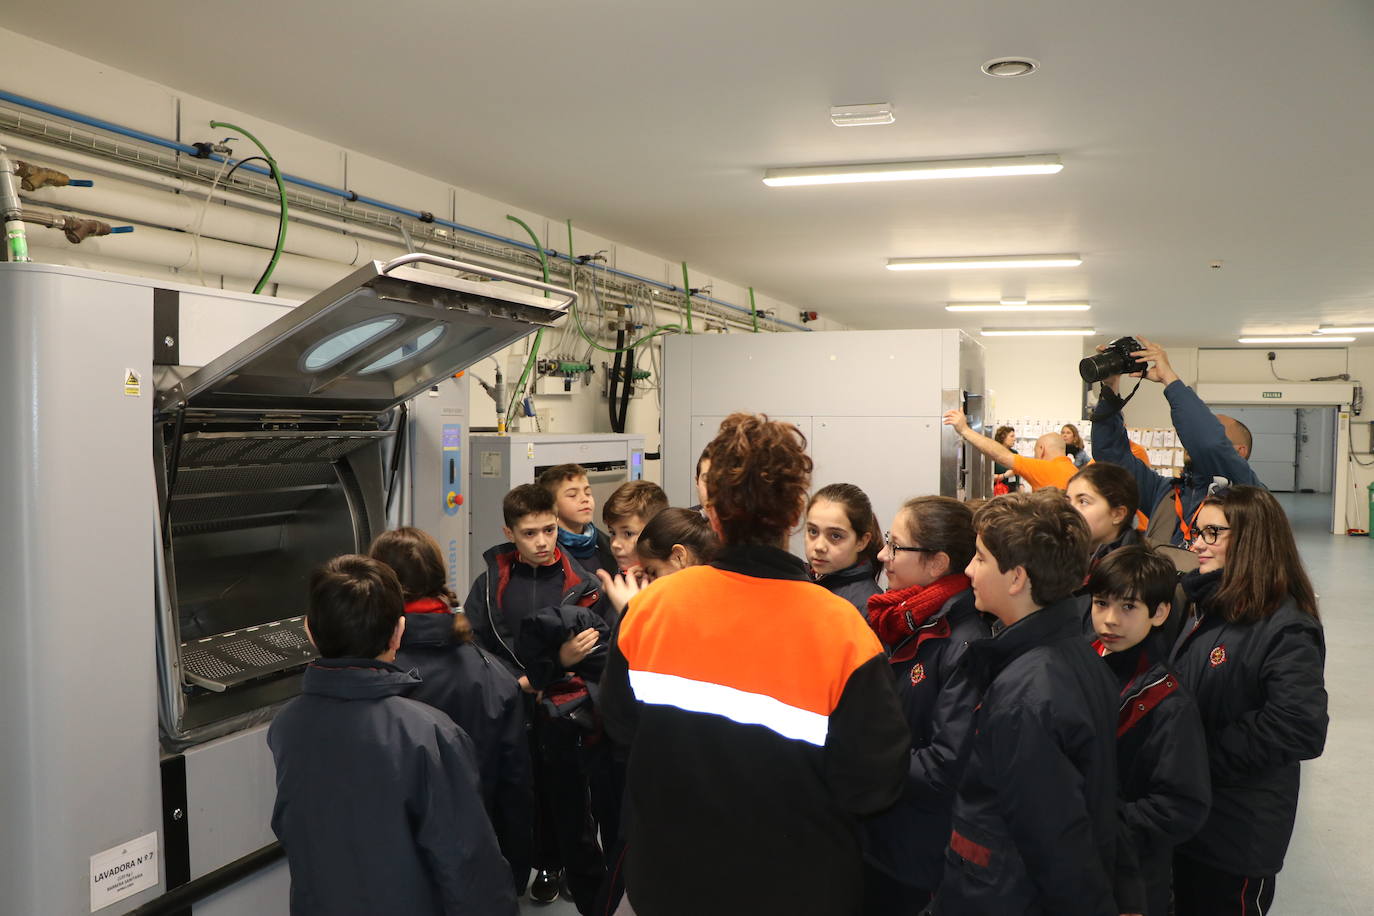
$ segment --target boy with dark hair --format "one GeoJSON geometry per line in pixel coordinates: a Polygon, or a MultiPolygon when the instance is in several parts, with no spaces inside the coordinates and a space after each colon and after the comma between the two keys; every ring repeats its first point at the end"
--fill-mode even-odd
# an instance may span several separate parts
{"type": "Polygon", "coordinates": [[[403,696],[421,681],[393,664],[404,629],[402,590],[392,570],[364,556],[343,556],[330,561],[311,576],[306,629],[322,657],[306,667],[301,694],[278,713],[267,734],[276,767],[277,794],[271,826],[285,848],[291,875],[291,913],[368,914],[396,912],[414,916],[481,916],[516,913],[515,895],[483,803],[474,753],[469,737],[442,711],[403,696]]]}
{"type": "Polygon", "coordinates": [[[1144,916],[1169,916],[1173,847],[1191,838],[1205,823],[1211,804],[1211,790],[1205,736],[1195,702],[1164,662],[1168,649],[1160,642],[1158,629],[1169,619],[1177,574],[1173,563],[1144,545],[1123,547],[1108,555],[1093,572],[1088,583],[1095,640],[1092,645],[1114,674],[1121,691],[1116,733],[1119,786],[1124,827],[1138,857],[1145,886],[1144,916]]]}
{"type": "Polygon", "coordinates": [[[610,548],[616,565],[614,570],[605,570],[609,573],[628,571],[640,565],[635,548],[640,533],[650,520],[669,505],[668,499],[661,487],[649,481],[635,480],[622,484],[609,498],[603,508],[602,515],[610,535],[610,548]]]}
{"type": "MultiPolygon", "coordinates": [[[[525,693],[531,736],[535,786],[541,812],[536,827],[536,876],[530,896],[544,903],[556,897],[559,862],[566,869],[568,884],[580,913],[590,914],[605,868],[588,802],[588,775],[582,747],[601,739],[588,684],[600,681],[613,611],[603,597],[596,578],[560,549],[554,493],[534,483],[513,488],[503,499],[504,533],[508,541],[485,551],[486,569],[476,579],[463,606],[479,643],[513,672],[525,693]]],[[[602,825],[612,834],[616,825],[602,825]]]]}
{"type": "Polygon", "coordinates": [[[1087,573],[1089,531],[1083,520],[1058,491],[998,496],[975,513],[976,552],[967,569],[978,610],[997,616],[1003,627],[994,637],[971,644],[965,656],[966,670],[981,690],[968,761],[954,804],[952,830],[944,877],[935,900],[936,914],[987,914],[1052,913],[1058,916],[1112,916],[1132,910],[1117,908],[1113,890],[1118,862],[1115,742],[1117,687],[1083,638],[1079,607],[1072,595],[1087,573]]]}
{"type": "Polygon", "coordinates": [[[552,467],[539,474],[538,483],[555,497],[555,511],[558,521],[558,545],[595,579],[597,568],[613,574],[617,571],[617,564],[611,550],[610,538],[593,524],[595,501],[586,469],[577,464],[565,464],[552,467]]]}

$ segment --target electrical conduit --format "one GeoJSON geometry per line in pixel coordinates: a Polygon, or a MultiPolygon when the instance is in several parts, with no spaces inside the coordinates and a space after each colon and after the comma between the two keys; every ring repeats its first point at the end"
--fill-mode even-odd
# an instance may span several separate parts
{"type": "MultiPolygon", "coordinates": [[[[283,181],[390,212],[453,229],[475,237],[487,239],[528,251],[544,251],[536,237],[534,246],[510,238],[361,195],[354,192],[284,173],[279,176],[283,181]]],[[[194,156],[200,155],[196,148],[38,101],[0,89],[0,100],[16,105],[141,141],[156,146],[194,156]]],[[[661,289],[672,290],[672,285],[614,268],[603,268],[609,274],[661,289]]],[[[702,300],[732,311],[748,315],[750,310],[707,296],[698,296],[702,300]]],[[[777,325],[799,331],[811,331],[806,327],[771,316],[768,320],[777,325]]],[[[272,171],[246,164],[242,169],[269,177],[272,171]]],[[[211,161],[223,161],[222,157],[210,156],[211,161]]],[[[554,255],[572,260],[572,254],[560,255],[554,255]]]]}

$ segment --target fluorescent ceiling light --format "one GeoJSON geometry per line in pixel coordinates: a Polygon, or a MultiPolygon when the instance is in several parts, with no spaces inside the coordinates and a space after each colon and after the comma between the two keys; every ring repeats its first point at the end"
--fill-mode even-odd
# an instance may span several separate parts
{"type": "Polygon", "coordinates": [[[977,177],[984,177],[1057,173],[1064,167],[1058,155],[1033,155],[987,158],[851,164],[823,166],[767,169],[763,180],[765,185],[772,187],[977,177]]]}
{"type": "Polygon", "coordinates": [[[1025,298],[1003,298],[999,300],[1001,305],[1027,305],[1029,300],[1025,298]]]}
{"type": "Polygon", "coordinates": [[[830,110],[830,118],[833,124],[838,127],[867,126],[881,126],[895,123],[894,107],[889,103],[875,103],[854,105],[832,106],[830,110]]]}
{"type": "Polygon", "coordinates": [[[981,335],[986,337],[1005,336],[1091,336],[1097,333],[1094,328],[999,328],[995,329],[985,328],[980,331],[981,335]]]}
{"type": "Polygon", "coordinates": [[[1073,267],[1082,264],[1082,258],[1076,254],[1054,254],[1050,255],[1023,255],[926,258],[889,258],[886,267],[894,271],[917,270],[937,270],[1060,267],[1073,267]]]}
{"type": "Polygon", "coordinates": [[[1028,303],[1023,300],[1020,304],[1011,302],[991,303],[968,302],[964,303],[948,303],[945,311],[954,312],[1078,312],[1090,310],[1090,304],[1086,302],[1048,302],[1028,303]]]}
{"type": "Polygon", "coordinates": [[[1291,343],[1322,344],[1344,342],[1353,342],[1357,339],[1353,336],[1308,335],[1304,336],[1263,336],[1238,338],[1238,342],[1249,344],[1270,344],[1291,343]]]}
{"type": "Polygon", "coordinates": [[[1374,326],[1355,326],[1345,327],[1321,326],[1316,331],[1317,334],[1325,335],[1340,334],[1349,334],[1374,333],[1374,326]]]}

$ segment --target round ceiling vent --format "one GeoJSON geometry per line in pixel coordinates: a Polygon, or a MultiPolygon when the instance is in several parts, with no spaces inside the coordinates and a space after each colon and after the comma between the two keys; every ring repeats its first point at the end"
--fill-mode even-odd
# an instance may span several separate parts
{"type": "Polygon", "coordinates": [[[982,71],[991,76],[1003,78],[1018,77],[1028,75],[1039,69],[1040,63],[1034,59],[1019,57],[1004,57],[988,61],[982,65],[982,71]]]}

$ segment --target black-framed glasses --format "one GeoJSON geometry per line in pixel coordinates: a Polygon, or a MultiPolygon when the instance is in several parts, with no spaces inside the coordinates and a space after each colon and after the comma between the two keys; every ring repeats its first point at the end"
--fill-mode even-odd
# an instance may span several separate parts
{"type": "Polygon", "coordinates": [[[938,549],[915,546],[905,546],[897,545],[894,541],[890,531],[885,533],[883,542],[886,549],[895,557],[897,553],[902,551],[909,552],[932,553],[939,552],[938,549]]]}
{"type": "Polygon", "coordinates": [[[1204,543],[1210,545],[1214,545],[1222,532],[1231,530],[1230,526],[1212,525],[1205,525],[1197,529],[1195,540],[1200,540],[1204,543]]]}

